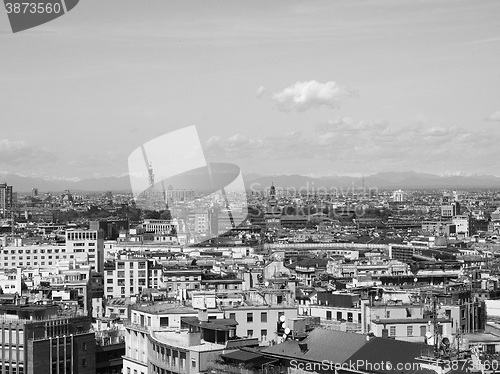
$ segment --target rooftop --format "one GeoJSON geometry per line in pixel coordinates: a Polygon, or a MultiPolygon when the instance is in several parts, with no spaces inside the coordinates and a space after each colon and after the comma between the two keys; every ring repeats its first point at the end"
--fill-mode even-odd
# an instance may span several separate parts
{"type": "Polygon", "coordinates": [[[202,341],[201,344],[193,345],[189,345],[189,337],[187,332],[175,331],[154,331],[150,334],[154,339],[161,343],[163,343],[173,347],[177,347],[199,352],[212,351],[221,351],[225,349],[225,345],[218,344],[202,341]]]}

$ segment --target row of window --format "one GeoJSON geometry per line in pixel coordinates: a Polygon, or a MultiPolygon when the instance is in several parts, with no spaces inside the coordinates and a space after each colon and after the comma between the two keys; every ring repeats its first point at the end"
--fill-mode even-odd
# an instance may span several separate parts
{"type": "MultiPolygon", "coordinates": [[[[339,321],[340,321],[344,320],[343,315],[344,314],[340,311],[338,311],[336,316],[336,320],[339,321]]],[[[353,315],[353,313],[351,312],[347,312],[347,322],[354,322],[353,315]]],[[[332,311],[326,311],[326,319],[328,320],[332,320],[332,311]]],[[[357,323],[361,323],[361,315],[362,314],[358,313],[358,319],[357,323]]]]}
{"type": "MultiPolygon", "coordinates": [[[[28,254],[32,253],[35,254],[39,252],[40,253],[52,253],[52,249],[32,249],[34,250],[28,249],[24,250],[22,249],[18,249],[16,250],[10,250],[10,254],[21,254],[25,253],[28,254]]],[[[63,253],[66,252],[66,248],[56,248],[58,249],[54,249],[54,253],[59,253],[59,251],[63,253]]],[[[9,250],[4,250],[3,253],[5,254],[9,254],[9,250]]]]}
{"type": "MultiPolygon", "coordinates": [[[[146,262],[127,262],[130,264],[138,264],[134,267],[136,267],[139,269],[146,269],[146,262]]],[[[125,262],[117,262],[117,269],[124,269],[125,267],[125,262]]],[[[133,267],[135,266],[130,266],[129,264],[129,267],[133,267]]]]}
{"type": "MultiPolygon", "coordinates": [[[[267,336],[267,329],[262,329],[260,335],[261,340],[266,340],[267,336]]],[[[249,338],[253,337],[253,330],[247,330],[247,337],[249,338]]]]}
{"type": "MultiPolygon", "coordinates": [[[[260,314],[260,318],[261,322],[266,323],[267,323],[268,319],[268,313],[266,312],[261,312],[260,314]]],[[[253,312],[249,312],[248,314],[247,312],[247,323],[252,323],[254,320],[254,314],[253,312]]],[[[229,313],[229,318],[232,319],[236,320],[236,314],[234,313],[229,313]]],[[[283,315],[283,312],[278,312],[278,320],[281,315],[283,315]]]]}
{"type": "MultiPolygon", "coordinates": [[[[65,255],[60,256],[58,255],[54,255],[55,259],[59,259],[61,258],[65,259],[68,257],[65,255]]],[[[26,259],[34,259],[34,260],[38,259],[38,255],[31,257],[26,257],[26,259]]],[[[11,260],[15,261],[16,259],[17,261],[18,257],[16,256],[11,256],[11,260]]],[[[4,261],[8,261],[9,259],[9,257],[8,256],[4,256],[4,261]]],[[[47,257],[48,259],[52,259],[53,257],[53,255],[48,255],[47,257]]],[[[40,259],[45,259],[45,256],[41,254],[40,259]]],[[[69,258],[73,258],[74,256],[75,255],[70,255],[69,258]]],[[[19,258],[20,259],[18,260],[23,260],[25,258],[19,258]]]]}
{"type": "MultiPolygon", "coordinates": [[[[115,288],[113,287],[107,287],[107,293],[113,294],[112,293],[114,292],[115,288]]],[[[125,291],[125,287],[121,287],[121,292],[120,292],[123,296],[126,292],[125,291]]],[[[131,288],[130,286],[130,292],[133,293],[135,292],[134,289],[133,285],[131,288]]],[[[138,289],[139,294],[141,292],[143,287],[139,286],[138,289]]]]}
{"type": "Polygon", "coordinates": [[[49,265],[53,265],[53,261],[49,261],[45,262],[46,261],[37,262],[39,261],[34,261],[33,263],[29,262],[26,262],[26,265],[22,262],[17,263],[17,265],[14,263],[9,263],[5,262],[4,265],[4,267],[17,266],[24,267],[22,266],[36,266],[40,265],[42,266],[49,265]]]}
{"type": "MultiPolygon", "coordinates": [[[[413,337],[414,335],[414,330],[413,326],[407,326],[406,329],[406,336],[409,337],[413,337]]],[[[394,337],[396,336],[396,326],[390,326],[389,329],[389,336],[394,337]]],[[[427,326],[420,326],[420,336],[425,336],[427,331],[427,326]]]]}
{"type": "MultiPolygon", "coordinates": [[[[186,356],[186,352],[179,351],[172,349],[163,347],[157,344],[153,344],[153,351],[155,354],[157,360],[160,360],[168,366],[178,367],[179,370],[183,370],[185,366],[186,356]]],[[[196,369],[196,360],[192,359],[192,367],[196,369]]]]}
{"type": "Polygon", "coordinates": [[[72,241],[75,240],[96,240],[98,239],[97,232],[67,232],[67,239],[72,241]]]}

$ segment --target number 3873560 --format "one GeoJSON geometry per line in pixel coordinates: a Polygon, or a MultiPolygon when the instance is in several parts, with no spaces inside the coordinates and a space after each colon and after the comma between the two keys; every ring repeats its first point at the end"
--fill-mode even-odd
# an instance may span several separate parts
{"type": "Polygon", "coordinates": [[[57,3],[51,4],[53,3],[39,2],[41,3],[33,2],[14,2],[10,3],[5,3],[7,13],[21,14],[32,13],[30,14],[53,13],[58,13],[62,12],[61,4],[57,3]]]}

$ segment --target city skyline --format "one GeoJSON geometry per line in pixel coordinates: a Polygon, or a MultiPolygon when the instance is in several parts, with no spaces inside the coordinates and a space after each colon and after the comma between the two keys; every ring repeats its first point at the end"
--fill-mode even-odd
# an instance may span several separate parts
{"type": "Polygon", "coordinates": [[[401,2],[394,1],[316,2],[174,2],[152,1],[147,6],[133,1],[84,2],[64,17],[16,35],[10,33],[6,13],[0,14],[0,40],[4,49],[0,59],[1,103],[0,172],[42,177],[83,178],[126,175],[128,155],[140,145],[163,134],[195,124],[208,162],[235,162],[245,173],[321,175],[366,175],[390,171],[412,171],[439,174],[479,174],[500,175],[493,160],[499,156],[500,78],[496,71],[500,61],[500,26],[495,18],[500,2],[443,1],[401,2]]]}

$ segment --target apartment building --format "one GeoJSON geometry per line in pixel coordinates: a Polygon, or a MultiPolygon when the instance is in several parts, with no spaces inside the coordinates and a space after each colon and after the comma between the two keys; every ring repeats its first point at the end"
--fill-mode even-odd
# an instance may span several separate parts
{"type": "Polygon", "coordinates": [[[257,338],[261,344],[279,343],[282,339],[283,329],[283,321],[286,326],[291,326],[293,320],[297,318],[298,312],[297,307],[293,306],[251,305],[253,306],[237,306],[224,308],[224,318],[232,319],[237,322],[236,333],[238,337],[257,338]]]}
{"type": "Polygon", "coordinates": [[[76,253],[86,254],[88,263],[90,264],[92,269],[98,272],[102,272],[104,263],[104,232],[101,230],[68,230],[66,233],[66,250],[76,253]]]}
{"type": "Polygon", "coordinates": [[[159,288],[162,284],[162,267],[153,260],[142,258],[125,258],[111,262],[107,262],[104,268],[104,293],[106,298],[128,298],[135,295],[139,295],[145,288],[159,288]]]}
{"type": "Polygon", "coordinates": [[[0,310],[0,365],[2,372],[7,374],[40,373],[71,373],[88,374],[95,373],[95,335],[90,330],[90,319],[84,317],[62,318],[57,316],[57,308],[44,306],[30,305],[1,305],[0,310]]]}
{"type": "MultiPolygon", "coordinates": [[[[179,305],[167,303],[148,304],[131,306],[131,321],[126,326],[126,350],[123,363],[124,373],[131,374],[160,373],[162,368],[174,373],[198,372],[199,366],[199,359],[195,368],[191,369],[192,365],[188,347],[197,346],[196,351],[201,352],[209,346],[202,347],[198,344],[189,343],[189,338],[194,335],[187,336],[183,341],[179,342],[177,332],[168,335],[168,331],[178,331],[181,335],[181,318],[194,317],[200,315],[196,309],[179,305]],[[162,363],[156,358],[158,354],[163,357],[162,363]],[[166,356],[171,357],[167,363],[166,356]],[[168,365],[168,370],[164,365],[168,365]]],[[[218,310],[208,310],[206,314],[207,320],[223,318],[224,313],[218,310]]],[[[216,344],[215,351],[223,350],[224,346],[216,344]]]]}
{"type": "Polygon", "coordinates": [[[198,269],[169,269],[165,268],[163,271],[163,283],[166,290],[168,296],[173,296],[178,294],[180,290],[200,290],[201,286],[202,278],[202,271],[198,269]]]}
{"type": "Polygon", "coordinates": [[[79,264],[84,264],[88,263],[88,257],[87,253],[81,252],[75,252],[72,248],[68,248],[64,245],[29,245],[27,246],[12,246],[0,248],[0,268],[18,268],[16,267],[27,268],[52,267],[57,265],[62,262],[75,262],[79,264]]]}

